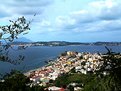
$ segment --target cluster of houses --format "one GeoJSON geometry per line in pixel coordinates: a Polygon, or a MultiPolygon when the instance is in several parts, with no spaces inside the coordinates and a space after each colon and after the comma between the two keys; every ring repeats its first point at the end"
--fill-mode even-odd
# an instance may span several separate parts
{"type": "Polygon", "coordinates": [[[79,64],[75,66],[75,70],[76,72],[80,72],[84,74],[91,73],[89,72],[93,73],[91,72],[95,73],[98,69],[99,70],[102,65],[103,65],[103,61],[101,61],[102,59],[102,55],[100,54],[95,53],[93,54],[89,53],[85,53],[84,55],[83,53],[82,59],[76,62],[79,64]]]}
{"type": "Polygon", "coordinates": [[[85,74],[87,74],[89,72],[96,72],[94,71],[99,70],[100,66],[104,63],[101,61],[100,61],[102,58],[100,54],[94,53],[95,54],[87,53],[82,53],[76,52],[68,51],[66,52],[62,55],[61,55],[54,61],[49,62],[48,65],[45,66],[40,68],[33,71],[31,71],[26,74],[25,75],[29,76],[30,80],[34,83],[31,84],[31,86],[35,85],[46,86],[47,82],[48,84],[50,80],[54,80],[59,76],[64,73],[66,73],[70,71],[71,69],[75,68],[75,71],[78,72],[85,74]]]}

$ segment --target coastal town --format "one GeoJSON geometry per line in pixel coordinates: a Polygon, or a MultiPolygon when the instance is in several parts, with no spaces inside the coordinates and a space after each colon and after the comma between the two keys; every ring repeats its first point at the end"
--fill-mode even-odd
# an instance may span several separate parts
{"type": "MultiPolygon", "coordinates": [[[[78,73],[86,74],[91,72],[95,73],[95,71],[99,70],[102,65],[103,65],[103,61],[101,61],[103,55],[102,54],[92,53],[94,54],[90,53],[82,53],[76,52],[68,51],[64,53],[63,53],[54,61],[49,62],[46,66],[42,67],[32,71],[30,71],[24,74],[33,82],[30,85],[31,87],[35,85],[46,86],[49,82],[50,80],[54,80],[60,76],[61,75],[65,73],[67,73],[72,69],[74,68],[75,72],[80,72],[78,73]]],[[[51,90],[53,91],[52,88],[51,90]]],[[[106,74],[105,72],[104,74],[106,74]]],[[[59,89],[58,87],[57,89],[59,89]]]]}

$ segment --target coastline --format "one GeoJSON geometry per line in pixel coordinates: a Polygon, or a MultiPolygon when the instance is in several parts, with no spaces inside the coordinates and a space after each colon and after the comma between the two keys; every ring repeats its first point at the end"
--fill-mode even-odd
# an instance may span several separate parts
{"type": "MultiPolygon", "coordinates": [[[[24,75],[28,77],[29,76],[31,72],[41,70],[48,66],[49,65],[49,61],[47,64],[37,68],[29,70],[29,71],[23,73],[24,75]]],[[[58,61],[56,59],[51,62],[55,63],[55,61],[58,61]]]]}
{"type": "MultiPolygon", "coordinates": [[[[17,52],[20,53],[20,52],[24,55],[25,55],[26,58],[22,64],[13,66],[8,63],[1,62],[0,66],[1,68],[1,72],[4,76],[5,73],[9,73],[11,70],[16,69],[14,70],[19,70],[23,73],[26,73],[33,70],[39,69],[46,65],[44,61],[47,60],[54,58],[52,57],[57,58],[58,55],[64,52],[66,51],[64,50],[71,51],[83,52],[98,53],[96,52],[102,53],[106,53],[107,51],[104,46],[72,46],[56,47],[41,47],[37,46],[39,47],[30,47],[23,51],[17,52]],[[5,65],[8,67],[3,66],[5,65]]],[[[117,46],[108,46],[108,48],[114,50],[112,51],[118,53],[120,52],[121,54],[121,47],[117,46]]],[[[15,51],[11,51],[12,55],[11,53],[11,56],[16,55],[16,58],[18,54],[16,53],[13,52],[15,51]]]]}
{"type": "Polygon", "coordinates": [[[77,71],[78,73],[78,71],[84,74],[87,74],[88,72],[97,70],[97,67],[102,65],[102,62],[98,61],[102,58],[100,54],[94,53],[84,53],[69,51],[66,52],[61,54],[61,56],[59,56],[56,60],[52,61],[52,64],[48,64],[39,68],[31,70],[27,71],[29,72],[24,73],[25,76],[29,77],[32,82],[33,82],[32,85],[38,85],[36,84],[40,85],[40,81],[42,82],[41,85],[44,85],[50,81],[48,80],[54,80],[59,76],[62,74],[67,73],[74,68],[76,68],[75,71],[77,71]],[[82,63],[85,62],[87,63],[85,64],[84,69],[82,67],[82,63]]]}

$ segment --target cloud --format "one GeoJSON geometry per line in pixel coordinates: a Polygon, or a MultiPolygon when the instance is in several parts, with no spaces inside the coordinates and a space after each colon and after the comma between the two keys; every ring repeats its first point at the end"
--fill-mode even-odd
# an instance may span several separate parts
{"type": "Polygon", "coordinates": [[[55,32],[55,28],[53,28],[53,26],[51,22],[47,20],[43,19],[38,22],[33,23],[32,26],[36,26],[31,28],[31,32],[28,34],[32,33],[30,34],[45,34],[55,32]]]}
{"type": "Polygon", "coordinates": [[[4,0],[2,1],[0,1],[0,11],[3,11],[1,13],[2,17],[0,17],[0,18],[5,17],[11,15],[11,16],[16,15],[34,15],[35,13],[40,14],[43,12],[45,7],[49,5],[54,1],[52,0],[6,0],[8,1],[4,0]]]}
{"type": "Polygon", "coordinates": [[[12,6],[17,7],[25,7],[23,6],[33,7],[44,6],[44,7],[48,5],[53,1],[51,0],[35,0],[37,1],[31,0],[8,0],[10,1],[6,1],[4,2],[3,0],[4,3],[8,5],[14,7],[12,6]]]}
{"type": "Polygon", "coordinates": [[[109,31],[113,32],[111,31],[120,31],[121,27],[121,10],[120,12],[121,8],[121,2],[118,2],[121,0],[105,0],[101,1],[97,1],[89,3],[87,7],[89,8],[85,9],[82,9],[78,11],[71,12],[69,16],[59,16],[56,18],[57,26],[61,27],[62,29],[62,31],[67,31],[71,32],[69,31],[76,32],[99,32],[103,31],[104,32],[109,31]]]}
{"type": "Polygon", "coordinates": [[[116,4],[118,4],[114,2],[117,0],[99,0],[101,1],[97,1],[89,3],[89,5],[95,8],[101,9],[104,8],[110,8],[114,6],[116,4]]]}
{"type": "Polygon", "coordinates": [[[50,27],[51,25],[51,23],[50,22],[46,20],[42,20],[39,25],[39,26],[44,27],[50,27]]]}
{"type": "MultiPolygon", "coordinates": [[[[31,25],[30,24],[31,30],[29,31],[30,36],[31,36],[38,34],[44,33],[46,32],[50,32],[54,30],[50,27],[51,23],[43,18],[44,12],[48,7],[50,5],[54,3],[54,0],[0,0],[0,25],[4,25],[9,24],[9,20],[16,20],[18,17],[25,16],[28,21],[31,21],[33,18],[33,21],[31,25]],[[35,18],[34,15],[34,14],[36,14],[35,18]]],[[[29,35],[25,35],[28,36],[29,36],[29,35]]]]}
{"type": "MultiPolygon", "coordinates": [[[[93,0],[87,3],[87,1],[83,6],[83,0],[81,4],[73,3],[77,1],[72,0],[47,0],[4,0],[0,0],[0,22],[4,23],[5,26],[7,24],[3,22],[5,22],[11,19],[12,20],[21,16],[24,16],[29,20],[33,19],[33,21],[31,25],[31,29],[28,35],[25,35],[30,37],[36,35],[43,35],[43,36],[47,35],[47,37],[52,36],[56,36],[56,35],[61,37],[61,35],[65,36],[66,39],[67,35],[71,36],[75,34],[76,35],[78,35],[78,37],[84,34],[92,35],[95,34],[99,35],[102,34],[102,35],[107,34],[113,32],[121,31],[121,1],[119,0],[93,0]],[[36,17],[33,17],[33,16],[36,12],[36,17]],[[75,5],[72,8],[71,5],[75,5]],[[86,8],[85,6],[86,4],[86,8]]],[[[77,0],[78,3],[80,0],[77,0]]],[[[38,39],[40,38],[38,37],[37,37],[38,39]]],[[[70,38],[72,37],[67,37],[70,38]]]]}
{"type": "Polygon", "coordinates": [[[64,16],[65,17],[61,16],[57,16],[59,17],[56,17],[56,21],[55,21],[58,27],[62,27],[64,24],[64,26],[69,25],[74,25],[75,23],[75,19],[72,18],[67,16],[68,17],[64,16]]]}
{"type": "Polygon", "coordinates": [[[95,8],[95,13],[97,11],[98,16],[100,19],[107,20],[112,20],[120,18],[121,14],[121,10],[120,12],[121,8],[121,5],[120,7],[121,2],[118,1],[120,0],[104,0],[106,1],[101,1],[93,2],[89,4],[92,8],[95,8]]]}
{"type": "Polygon", "coordinates": [[[51,29],[49,28],[50,24],[49,21],[44,20],[43,18],[43,14],[46,8],[47,10],[48,6],[54,3],[54,0],[0,0],[0,25],[5,25],[7,24],[9,20],[14,20],[18,18],[18,17],[25,16],[28,21],[31,21],[33,18],[33,21],[31,25],[32,32],[31,30],[30,33],[34,33],[34,34],[43,32],[47,30],[49,31],[51,29]],[[48,27],[49,29],[49,30],[46,28],[43,27],[48,27]],[[36,14],[35,18],[34,15],[34,14],[36,14]]]}

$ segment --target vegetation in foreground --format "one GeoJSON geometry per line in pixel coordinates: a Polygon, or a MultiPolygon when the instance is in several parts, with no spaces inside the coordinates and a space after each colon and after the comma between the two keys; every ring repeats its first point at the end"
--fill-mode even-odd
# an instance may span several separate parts
{"type": "Polygon", "coordinates": [[[1,80],[0,85],[0,91],[44,91],[44,87],[36,86],[31,87],[30,88],[29,83],[31,83],[29,79],[29,77],[28,79],[25,75],[18,71],[14,70],[12,71],[8,74],[7,74],[2,78],[5,80],[1,80]]]}

